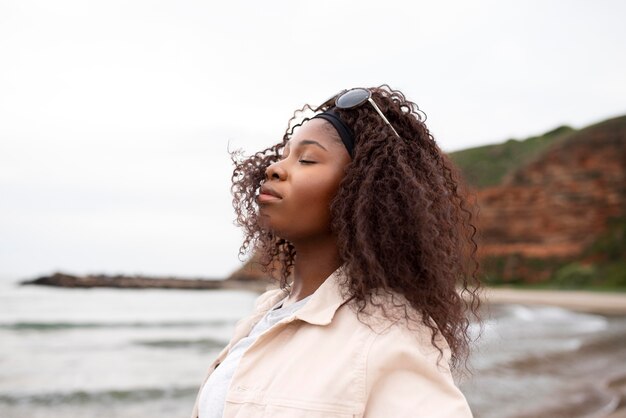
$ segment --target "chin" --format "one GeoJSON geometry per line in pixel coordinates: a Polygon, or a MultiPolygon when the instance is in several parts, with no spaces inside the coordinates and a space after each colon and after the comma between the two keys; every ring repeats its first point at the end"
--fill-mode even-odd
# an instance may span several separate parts
{"type": "Polygon", "coordinates": [[[257,219],[257,222],[260,227],[264,230],[271,230],[273,229],[271,225],[270,219],[267,216],[259,215],[257,219]]]}

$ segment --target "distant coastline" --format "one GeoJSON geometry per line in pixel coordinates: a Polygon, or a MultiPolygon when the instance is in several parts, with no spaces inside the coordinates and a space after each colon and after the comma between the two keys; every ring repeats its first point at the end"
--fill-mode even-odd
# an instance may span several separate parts
{"type": "Polygon", "coordinates": [[[220,289],[239,290],[247,290],[261,293],[273,286],[270,281],[251,277],[240,276],[223,279],[187,279],[172,277],[162,277],[162,278],[139,276],[113,275],[91,275],[79,276],[58,272],[51,275],[29,280],[20,281],[19,285],[39,285],[69,288],[110,288],[143,289],[155,288],[162,289],[216,290],[220,289]]]}
{"type": "MultiPolygon", "coordinates": [[[[252,276],[243,275],[241,270],[227,279],[187,279],[172,277],[154,277],[119,275],[91,275],[79,276],[58,272],[51,275],[19,282],[20,285],[39,285],[69,288],[96,288],[157,289],[220,290],[218,289],[237,290],[243,290],[262,293],[277,286],[270,281],[258,275],[252,276]]],[[[492,304],[546,305],[559,307],[575,311],[593,313],[605,315],[626,315],[626,293],[618,292],[597,292],[578,290],[545,290],[510,288],[501,288],[487,287],[482,296],[485,302],[492,304]]]]}

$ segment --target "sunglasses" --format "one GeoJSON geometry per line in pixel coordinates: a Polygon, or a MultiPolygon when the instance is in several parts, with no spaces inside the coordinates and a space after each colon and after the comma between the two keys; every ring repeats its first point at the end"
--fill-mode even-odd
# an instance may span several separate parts
{"type": "Polygon", "coordinates": [[[371,91],[364,88],[353,88],[348,90],[344,90],[338,94],[332,97],[316,108],[315,111],[321,110],[324,108],[328,108],[333,106],[340,109],[351,109],[359,106],[367,102],[369,102],[384,121],[393,131],[396,136],[400,138],[400,136],[390,123],[372,98],[371,91]]]}

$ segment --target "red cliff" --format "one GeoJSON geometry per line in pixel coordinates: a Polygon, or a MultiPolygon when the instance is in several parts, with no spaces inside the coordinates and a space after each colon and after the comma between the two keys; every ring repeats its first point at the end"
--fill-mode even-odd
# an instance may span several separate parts
{"type": "Polygon", "coordinates": [[[479,227],[481,232],[480,253],[488,270],[504,279],[518,279],[526,281],[541,281],[554,273],[550,265],[537,269],[529,268],[529,263],[542,264],[537,260],[572,260],[582,257],[586,249],[601,235],[606,232],[610,220],[624,218],[626,205],[626,117],[619,117],[589,127],[565,136],[533,161],[506,175],[500,185],[478,190],[477,195],[480,208],[479,227]],[[526,277],[537,272],[538,276],[526,277]]]}

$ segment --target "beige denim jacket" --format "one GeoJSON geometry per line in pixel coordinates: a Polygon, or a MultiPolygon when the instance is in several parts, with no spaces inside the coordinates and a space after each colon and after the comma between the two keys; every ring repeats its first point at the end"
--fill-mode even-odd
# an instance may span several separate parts
{"type": "MultiPolygon", "coordinates": [[[[471,412],[465,398],[453,381],[448,364],[450,352],[443,339],[438,339],[445,347],[443,359],[439,360],[439,353],[431,343],[430,331],[426,328],[402,319],[388,319],[373,307],[357,316],[352,303],[346,303],[340,289],[341,274],[338,269],[323,283],[303,307],[259,336],[243,355],[229,387],[223,413],[223,418],[409,418],[472,418],[471,412]]],[[[253,327],[271,307],[288,295],[283,290],[275,289],[266,292],[257,299],[254,314],[237,323],[231,340],[211,365],[204,381],[226,356],[230,348],[249,333],[253,327]]],[[[198,418],[198,398],[191,417],[198,418]]],[[[403,308],[399,317],[405,316],[403,308]]]]}

